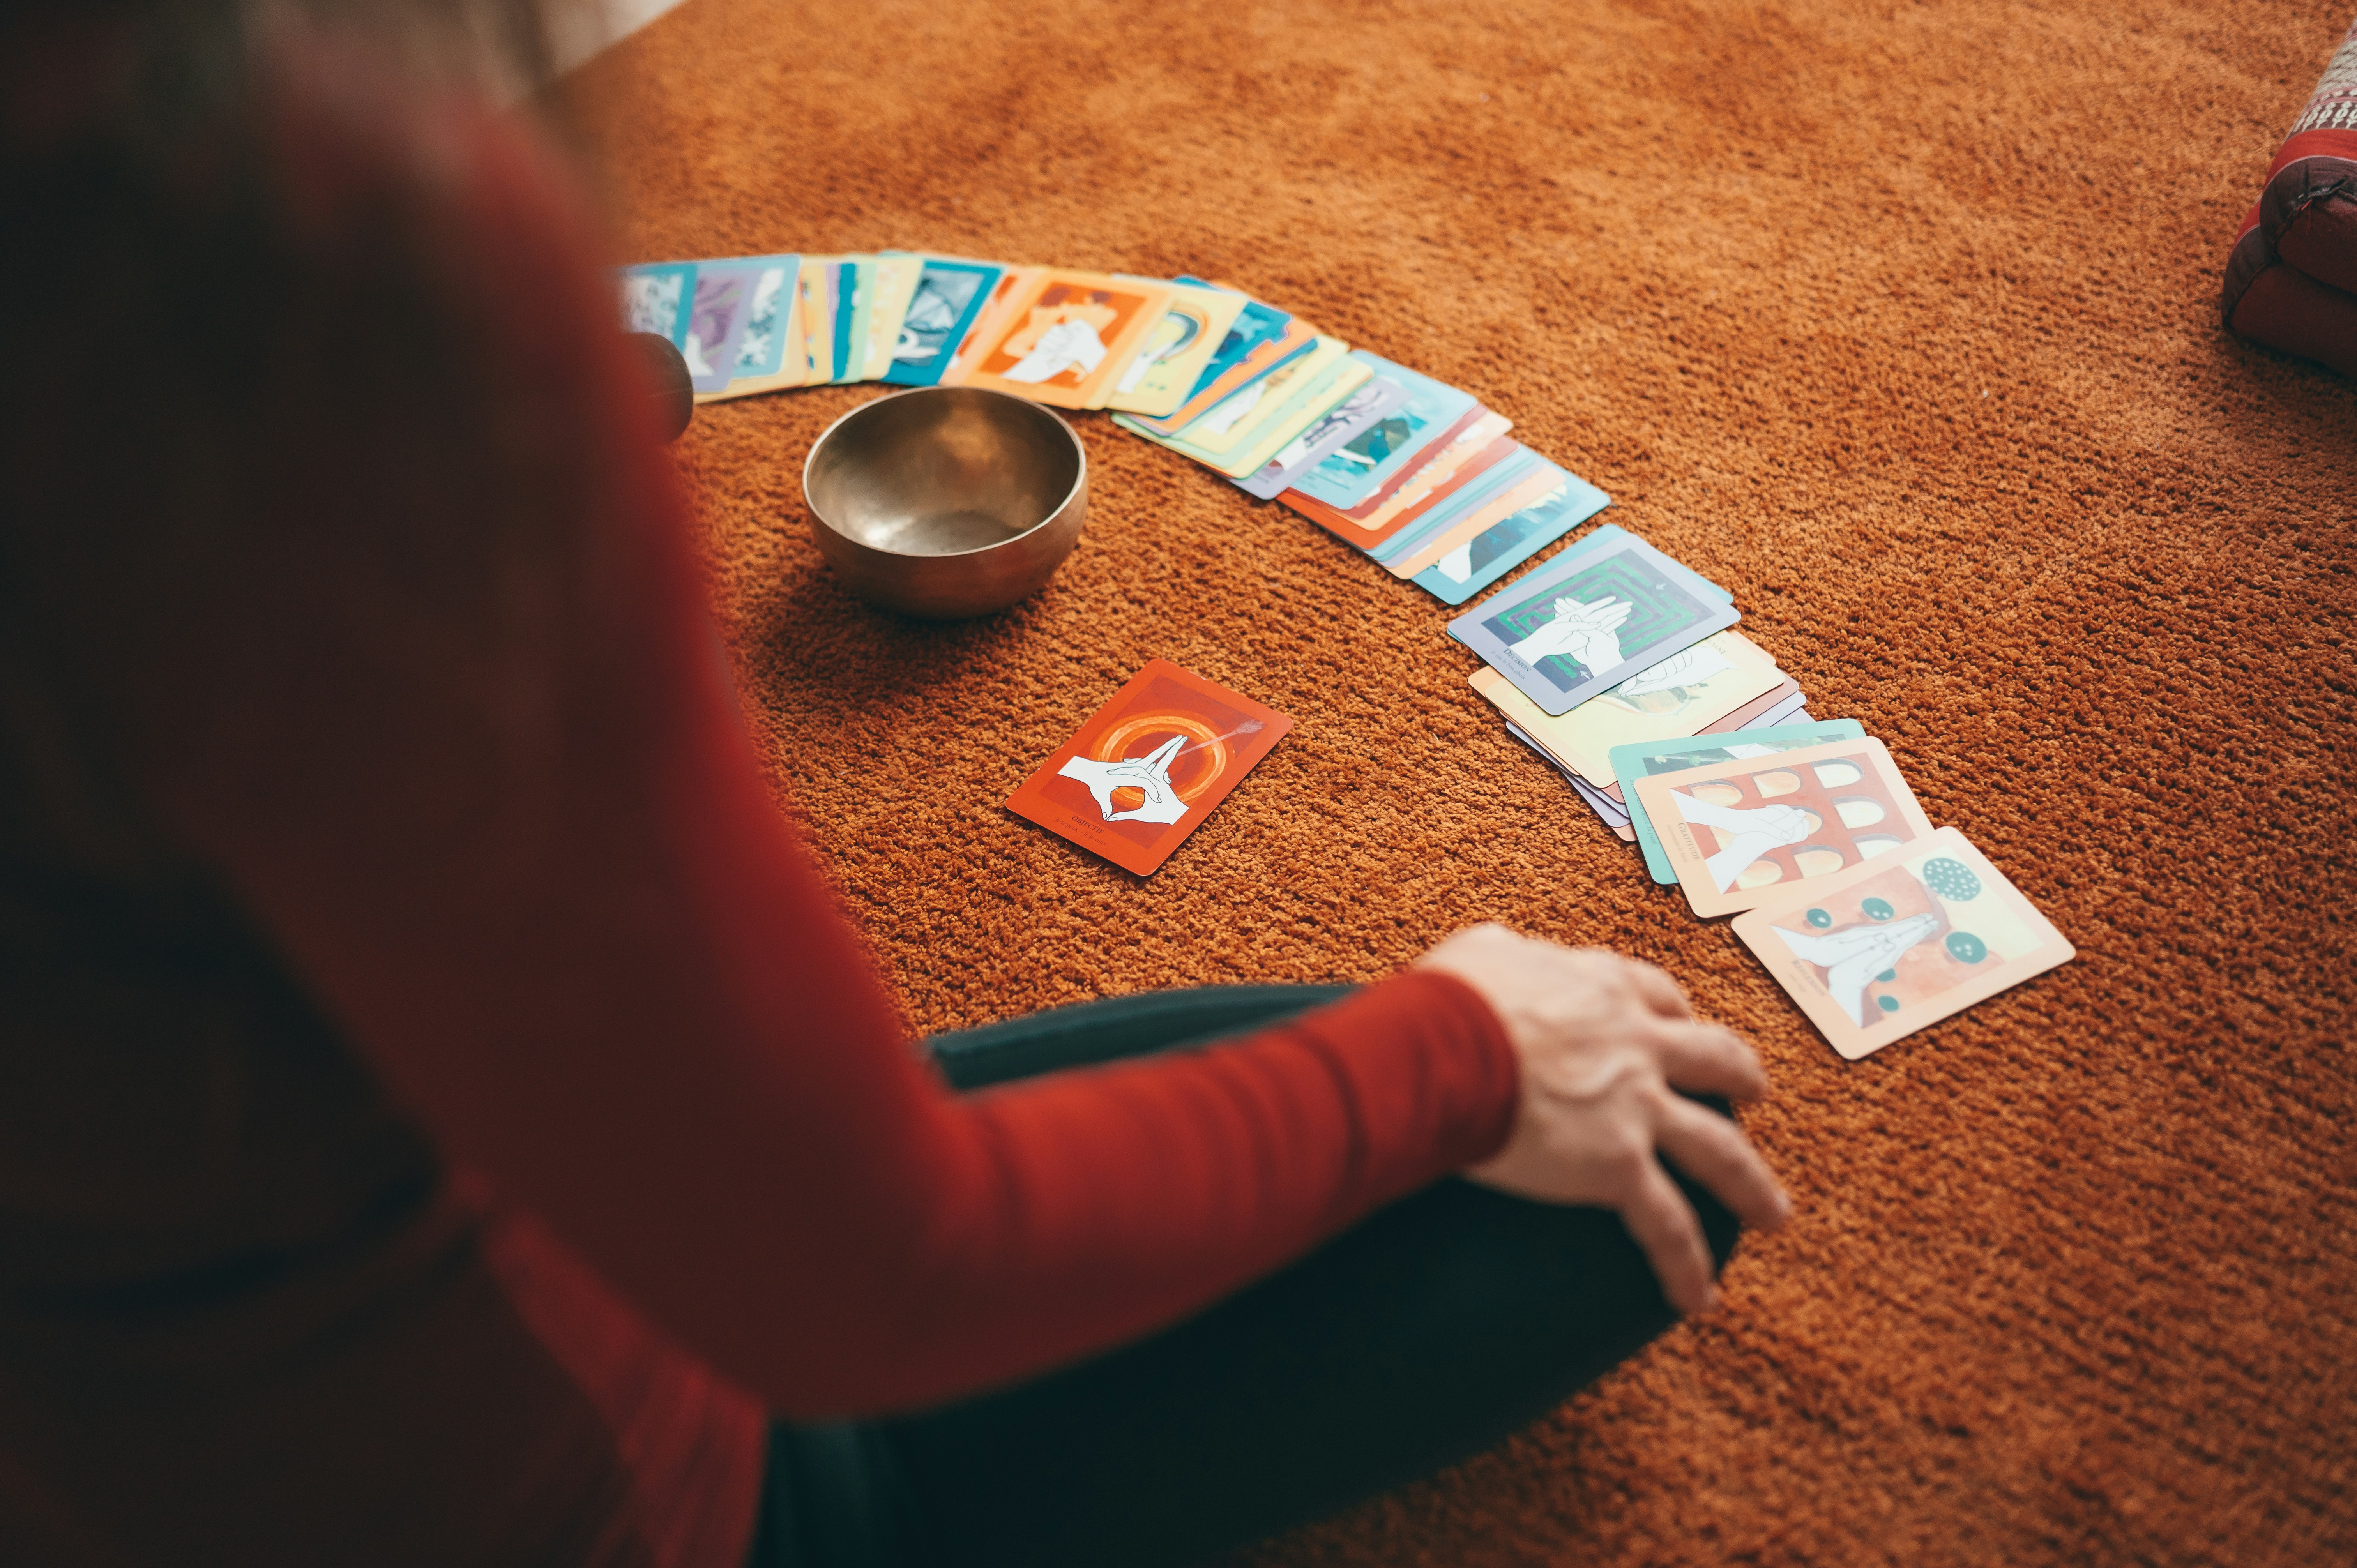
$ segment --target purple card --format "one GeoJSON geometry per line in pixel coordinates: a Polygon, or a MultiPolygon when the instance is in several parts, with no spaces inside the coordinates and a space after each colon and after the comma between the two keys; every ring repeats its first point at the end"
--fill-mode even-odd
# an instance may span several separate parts
{"type": "Polygon", "coordinates": [[[703,262],[697,267],[694,295],[682,349],[695,392],[724,391],[734,374],[760,272],[759,267],[703,262]]]}

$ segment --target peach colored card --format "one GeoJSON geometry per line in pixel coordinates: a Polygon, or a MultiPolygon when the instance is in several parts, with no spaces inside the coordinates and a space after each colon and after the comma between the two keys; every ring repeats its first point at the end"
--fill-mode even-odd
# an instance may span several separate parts
{"type": "Polygon", "coordinates": [[[1932,834],[1932,825],[1880,741],[1867,737],[1630,780],[1693,909],[1702,917],[1731,913],[1777,900],[1792,886],[1833,874],[1932,834]]]}
{"type": "Polygon", "coordinates": [[[1817,882],[1791,888],[1784,897],[1738,917],[1732,927],[1841,1056],[1852,1061],[2075,957],[2073,946],[1961,832],[1950,826],[1895,853],[1880,855],[1817,882]]]}

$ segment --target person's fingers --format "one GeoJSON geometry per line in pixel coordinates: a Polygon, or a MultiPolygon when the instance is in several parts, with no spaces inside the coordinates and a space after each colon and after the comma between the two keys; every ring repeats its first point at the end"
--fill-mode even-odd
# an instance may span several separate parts
{"type": "Polygon", "coordinates": [[[1769,1166],[1732,1122],[1704,1106],[1674,1097],[1660,1115],[1657,1138],[1660,1150],[1691,1178],[1714,1194],[1748,1226],[1763,1230],[1778,1229],[1790,1215],[1790,1204],[1769,1166]]]}
{"type": "Polygon", "coordinates": [[[1742,1100],[1758,1099],[1766,1092],[1765,1074],[1755,1051],[1741,1036],[1719,1025],[1693,1021],[1663,1020],[1647,1032],[1664,1078],[1672,1086],[1699,1093],[1714,1093],[1742,1100]]]}
{"type": "Polygon", "coordinates": [[[1680,1191],[1656,1160],[1647,1158],[1638,1186],[1619,1209],[1624,1225],[1645,1255],[1672,1306],[1684,1316],[1707,1310],[1715,1302],[1717,1293],[1711,1259],[1697,1217],[1680,1191]]]}
{"type": "Polygon", "coordinates": [[[1626,971],[1641,1000],[1652,1014],[1674,1019],[1686,1019],[1692,1016],[1690,1005],[1683,991],[1668,974],[1654,965],[1636,960],[1624,960],[1626,971]]]}

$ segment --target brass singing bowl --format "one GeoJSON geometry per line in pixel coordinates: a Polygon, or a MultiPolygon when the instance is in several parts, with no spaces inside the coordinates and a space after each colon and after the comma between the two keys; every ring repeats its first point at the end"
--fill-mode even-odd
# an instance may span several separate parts
{"type": "Polygon", "coordinates": [[[1082,530],[1087,491],[1085,454],[1071,426],[1045,408],[995,391],[955,387],[914,389],[864,404],[841,417],[818,438],[805,461],[803,486],[813,532],[822,554],[854,594],[873,604],[916,617],[943,620],[978,616],[1006,607],[1042,587],[1076,544],[1082,530]]]}

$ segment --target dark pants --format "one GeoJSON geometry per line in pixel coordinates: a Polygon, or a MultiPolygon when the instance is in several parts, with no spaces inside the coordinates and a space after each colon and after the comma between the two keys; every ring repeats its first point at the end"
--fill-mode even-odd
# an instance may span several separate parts
{"type": "MultiPolygon", "coordinates": [[[[917,1415],[827,1427],[776,1425],[752,1568],[865,1568],[922,1563],[974,1568],[1185,1564],[1336,1510],[1494,1444],[1631,1355],[1674,1320],[1648,1266],[1612,1212],[1529,1203],[1452,1178],[1388,1207],[1293,1264],[1156,1336],[1003,1391],[917,1415]]],[[[936,1038],[931,1047],[959,1089],[1204,1042],[1254,1028],[1342,995],[1344,987],[1211,987],[1092,1003],[936,1038]]],[[[1716,1199],[1680,1177],[1722,1266],[1733,1248],[1738,1222],[1716,1199]]]]}

